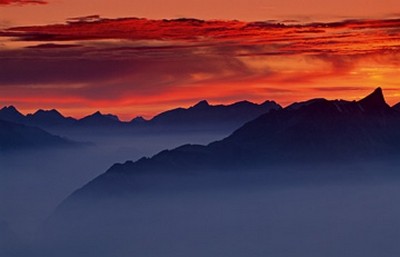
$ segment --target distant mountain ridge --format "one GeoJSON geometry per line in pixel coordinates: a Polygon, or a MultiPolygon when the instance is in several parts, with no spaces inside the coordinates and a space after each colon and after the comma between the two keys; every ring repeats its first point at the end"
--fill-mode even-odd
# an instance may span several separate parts
{"type": "Polygon", "coordinates": [[[41,109],[32,114],[24,115],[17,110],[14,106],[4,106],[0,111],[0,120],[22,124],[31,126],[46,127],[61,126],[65,126],[70,125],[76,121],[76,119],[69,117],[64,117],[61,113],[54,109],[50,110],[43,110],[41,109]]]}
{"type": "Polygon", "coordinates": [[[204,100],[191,107],[186,109],[184,108],[180,108],[167,111],[157,115],[148,122],[158,125],[164,125],[171,126],[180,125],[187,126],[195,124],[200,126],[208,123],[213,124],[223,123],[237,125],[241,125],[245,122],[272,110],[282,109],[279,105],[272,101],[267,101],[261,104],[255,104],[248,101],[243,101],[228,105],[211,105],[206,101],[204,100]]]}
{"type": "Polygon", "coordinates": [[[0,111],[0,120],[8,121],[18,123],[25,122],[26,117],[21,113],[13,106],[4,106],[0,111]]]}
{"type": "Polygon", "coordinates": [[[108,114],[102,114],[101,112],[97,111],[97,112],[78,120],[73,124],[71,125],[84,126],[94,127],[99,126],[116,126],[124,124],[119,119],[116,115],[108,114]]]}
{"type": "Polygon", "coordinates": [[[40,127],[44,129],[53,128],[107,128],[147,128],[151,129],[158,128],[182,128],[197,129],[226,127],[234,129],[248,121],[257,117],[266,112],[273,110],[281,109],[281,106],[272,101],[267,101],[261,104],[255,104],[247,101],[243,101],[228,105],[211,105],[204,100],[191,107],[187,108],[177,108],[160,113],[150,120],[146,120],[142,117],[137,117],[128,122],[120,121],[116,115],[108,114],[103,114],[99,111],[80,119],[76,119],[69,117],[64,117],[61,113],[56,110],[39,110],[35,113],[24,116],[13,106],[4,107],[0,111],[0,120],[4,120],[27,125],[40,127]]]}
{"type": "Polygon", "coordinates": [[[28,125],[32,125],[42,127],[64,126],[66,126],[70,125],[75,122],[75,119],[68,117],[64,117],[61,113],[54,109],[50,110],[39,110],[34,113],[35,114],[30,114],[26,115],[26,122],[28,125]]]}

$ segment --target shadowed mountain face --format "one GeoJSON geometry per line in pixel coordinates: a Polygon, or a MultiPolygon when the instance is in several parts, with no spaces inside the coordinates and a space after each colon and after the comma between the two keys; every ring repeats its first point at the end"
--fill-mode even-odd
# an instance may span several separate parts
{"type": "Polygon", "coordinates": [[[400,124],[399,113],[388,106],[385,102],[381,89],[377,89],[375,92],[358,102],[317,100],[308,103],[299,108],[293,109],[289,108],[264,115],[240,128],[229,137],[222,141],[211,145],[219,149],[228,148],[236,148],[245,154],[239,154],[236,160],[240,163],[248,161],[265,162],[271,161],[275,162],[296,161],[329,161],[375,157],[396,152],[400,137],[398,130],[400,124]]]}

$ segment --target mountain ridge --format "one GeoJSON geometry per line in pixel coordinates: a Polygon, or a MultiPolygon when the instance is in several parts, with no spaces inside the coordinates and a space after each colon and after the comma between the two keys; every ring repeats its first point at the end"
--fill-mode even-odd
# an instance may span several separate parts
{"type": "Polygon", "coordinates": [[[223,123],[224,121],[227,123],[232,123],[236,125],[241,125],[240,123],[250,120],[250,117],[254,118],[264,113],[272,110],[281,108],[282,107],[273,101],[266,101],[261,104],[257,104],[247,101],[241,101],[226,105],[211,105],[205,100],[203,100],[188,108],[177,108],[163,112],[153,117],[149,122],[151,122],[160,125],[169,125],[174,124],[186,125],[206,123],[223,123]]]}
{"type": "Polygon", "coordinates": [[[135,162],[129,161],[122,164],[116,164],[100,176],[96,178],[67,198],[67,203],[88,194],[95,195],[100,192],[118,192],[124,188],[129,191],[134,189],[137,185],[133,182],[135,175],[144,174],[168,174],[169,172],[187,174],[209,169],[220,170],[251,169],[273,165],[334,162],[361,161],[384,158],[399,155],[400,133],[400,113],[386,104],[379,89],[371,94],[359,101],[334,100],[330,101],[323,99],[293,109],[288,107],[283,109],[270,111],[247,123],[225,138],[206,145],[184,145],[171,150],[164,150],[150,158],[144,157],[135,162]]]}
{"type": "Polygon", "coordinates": [[[248,101],[242,101],[227,105],[210,105],[205,99],[186,109],[181,107],[165,111],[158,114],[148,121],[140,116],[135,118],[128,122],[121,121],[116,115],[110,114],[103,114],[99,111],[79,119],[64,116],[58,111],[54,109],[50,110],[39,110],[32,114],[22,115],[14,106],[10,107],[4,107],[0,112],[0,119],[32,126],[37,126],[43,129],[64,128],[68,129],[81,128],[121,128],[142,128],[155,129],[163,127],[186,129],[196,129],[225,127],[234,129],[246,122],[260,115],[273,109],[279,109],[282,107],[273,101],[266,101],[260,104],[256,104],[248,101]]]}
{"type": "MultiPolygon", "coordinates": [[[[187,144],[170,150],[164,150],[151,157],[143,157],[137,160],[114,164],[109,169],[69,195],[56,209],[42,228],[48,241],[61,235],[61,241],[73,240],[83,234],[76,242],[86,242],[87,238],[94,238],[105,230],[103,243],[108,244],[111,235],[118,238],[118,244],[112,244],[112,253],[121,241],[132,244],[131,238],[139,240],[128,257],[142,244],[143,233],[149,231],[145,240],[152,240],[145,252],[155,252],[154,257],[164,254],[166,248],[161,247],[179,227],[180,234],[169,242],[174,246],[170,256],[176,256],[176,250],[189,235],[195,234],[194,245],[200,249],[204,248],[202,236],[204,231],[209,232],[203,237],[219,245],[231,234],[241,234],[244,228],[248,227],[249,221],[254,221],[254,227],[250,227],[250,242],[238,256],[249,254],[258,236],[266,233],[270,236],[258,242],[257,247],[263,246],[289,226],[287,233],[282,234],[282,256],[287,256],[288,236],[293,235],[293,242],[299,242],[299,235],[305,235],[311,246],[320,245],[318,237],[327,235],[327,224],[333,224],[332,232],[341,231],[333,240],[345,238],[335,248],[347,243],[348,238],[341,232],[346,228],[360,228],[358,236],[380,215],[390,209],[381,209],[381,202],[393,194],[392,184],[400,178],[398,171],[400,151],[400,112],[387,105],[378,90],[358,101],[320,99],[302,102],[293,106],[265,113],[246,123],[226,137],[206,145],[187,144]],[[309,226],[317,221],[320,225],[315,239],[308,236],[316,231],[309,226]],[[372,213],[361,227],[358,222],[365,213],[372,213]],[[305,192],[308,196],[299,202],[297,197],[305,192]],[[285,195],[273,201],[267,201],[278,194],[285,195]],[[365,198],[376,200],[375,205],[368,204],[365,198]],[[285,203],[289,208],[283,212],[279,210],[285,203]],[[221,226],[224,222],[227,229],[221,233],[221,226]],[[122,233],[127,227],[133,229],[126,234],[122,233]],[[276,226],[276,221],[282,218],[281,226],[276,226]],[[355,206],[358,211],[349,217],[355,206]],[[319,220],[320,213],[324,213],[324,219],[319,220]],[[377,197],[376,193],[381,191],[385,192],[377,197]],[[342,203],[352,197],[347,205],[342,203]],[[206,223],[213,218],[216,223],[206,223]],[[199,223],[198,230],[191,229],[199,223]],[[343,219],[349,221],[344,226],[343,219]],[[390,184],[389,191],[386,183],[390,184]]],[[[371,235],[377,236],[371,242],[381,239],[382,226],[387,227],[386,219],[371,235]]],[[[308,251],[301,256],[319,255],[319,251],[308,251]]],[[[388,201],[386,206],[395,206],[396,198],[395,194],[393,202],[388,201]]],[[[361,240],[359,249],[365,249],[365,241],[361,240]]],[[[247,232],[238,242],[247,241],[247,232]]],[[[394,221],[398,215],[397,209],[393,214],[394,221]]],[[[343,252],[342,256],[349,252],[347,247],[343,252]]],[[[357,256],[366,256],[362,250],[357,256]]],[[[230,241],[226,249],[233,247],[230,241]]],[[[86,248],[91,251],[92,243],[86,248]]]]}

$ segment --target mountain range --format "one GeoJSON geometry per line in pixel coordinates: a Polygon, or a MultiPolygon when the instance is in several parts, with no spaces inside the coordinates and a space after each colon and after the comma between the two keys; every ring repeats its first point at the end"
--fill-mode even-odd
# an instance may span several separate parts
{"type": "Polygon", "coordinates": [[[105,196],[119,192],[135,191],[147,185],[139,185],[136,181],[138,176],[153,174],[162,174],[166,176],[170,173],[188,174],[210,170],[226,171],[256,169],[274,166],[313,163],[337,163],[397,157],[400,153],[400,112],[386,103],[380,87],[361,101],[353,101],[317,99],[291,105],[283,109],[273,110],[247,123],[225,138],[207,145],[184,145],[175,149],[163,151],[150,158],[144,157],[135,162],[129,161],[123,164],[115,164],[109,170],[78,190],[63,203],[62,208],[77,200],[90,196],[105,196]]]}
{"type": "Polygon", "coordinates": [[[266,101],[261,104],[255,104],[248,101],[243,101],[228,105],[211,105],[206,101],[204,100],[191,107],[186,109],[184,108],[179,108],[167,111],[157,115],[148,123],[157,126],[178,126],[182,127],[195,126],[201,128],[205,126],[208,127],[214,126],[210,124],[215,124],[215,126],[223,126],[223,125],[235,128],[244,124],[244,123],[272,110],[276,110],[281,109],[281,106],[272,101],[266,101]]]}
{"type": "Polygon", "coordinates": [[[142,117],[137,117],[128,122],[120,121],[116,115],[108,114],[103,114],[100,112],[96,112],[81,119],[77,119],[69,117],[64,117],[61,113],[56,110],[39,110],[33,114],[23,115],[13,106],[9,106],[5,107],[0,110],[0,120],[3,120],[51,130],[59,128],[66,129],[83,128],[98,129],[121,128],[129,128],[162,129],[169,128],[177,129],[202,130],[210,128],[226,128],[232,130],[268,111],[273,110],[281,109],[281,106],[271,101],[267,101],[261,104],[257,104],[246,101],[239,102],[229,105],[211,105],[206,101],[202,101],[191,107],[187,108],[178,108],[161,113],[149,120],[146,120],[142,117]]]}
{"type": "MultiPolygon", "coordinates": [[[[47,251],[51,253],[63,252],[65,256],[85,256],[88,252],[98,256],[114,256],[116,249],[120,251],[120,256],[186,256],[192,252],[198,252],[208,246],[212,254],[202,253],[195,256],[242,256],[249,253],[253,256],[264,256],[270,248],[280,242],[281,246],[273,256],[292,256],[300,252],[300,256],[346,256],[347,228],[357,231],[357,239],[371,223],[374,227],[365,239],[360,239],[354,249],[365,249],[365,242],[376,242],[369,249],[384,249],[386,238],[380,243],[382,227],[387,228],[386,207],[395,205],[388,201],[393,191],[379,185],[385,181],[390,184],[398,178],[400,132],[400,111],[385,102],[382,89],[378,88],[362,100],[354,101],[315,99],[293,104],[285,108],[269,111],[246,123],[225,138],[206,145],[184,145],[171,150],[165,150],[153,156],[114,165],[105,172],[74,192],[61,203],[42,228],[43,241],[50,246],[47,251]],[[321,246],[319,238],[331,235],[322,246],[335,244],[321,255],[317,250],[321,246]],[[304,246],[287,254],[287,245],[297,244],[304,246]],[[358,223],[367,214],[367,218],[358,223]],[[252,255],[254,248],[258,252],[252,255]],[[329,254],[338,250],[338,254],[329,254]],[[382,202],[388,204],[380,207],[382,202]]],[[[351,251],[349,256],[365,256],[365,251],[355,255],[351,251]]],[[[394,228],[389,230],[390,235],[399,231],[394,228]]],[[[395,211],[393,219],[398,219],[395,211]]]]}

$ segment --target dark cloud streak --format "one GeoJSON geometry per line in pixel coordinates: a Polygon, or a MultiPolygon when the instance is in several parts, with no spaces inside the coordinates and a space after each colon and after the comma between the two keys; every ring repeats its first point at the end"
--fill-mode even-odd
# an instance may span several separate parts
{"type": "Polygon", "coordinates": [[[0,0],[0,6],[3,5],[19,5],[36,4],[48,4],[48,2],[43,0],[0,0]]]}

